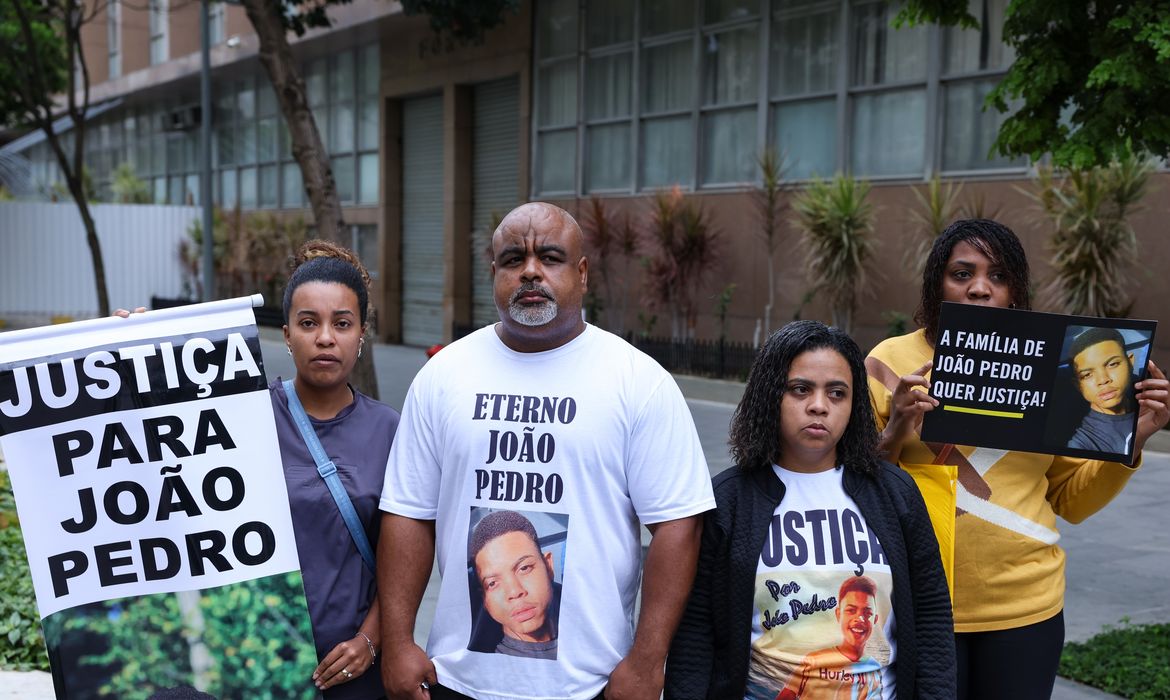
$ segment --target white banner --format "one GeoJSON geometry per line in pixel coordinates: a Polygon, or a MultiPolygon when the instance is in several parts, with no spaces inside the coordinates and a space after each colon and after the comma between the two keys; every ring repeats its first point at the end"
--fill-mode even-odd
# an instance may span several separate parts
{"type": "Polygon", "coordinates": [[[250,299],[245,298],[146,313],[8,333],[0,336],[0,442],[8,464],[41,617],[67,608],[117,598],[209,588],[299,570],[299,566],[269,395],[267,391],[250,299]]]}

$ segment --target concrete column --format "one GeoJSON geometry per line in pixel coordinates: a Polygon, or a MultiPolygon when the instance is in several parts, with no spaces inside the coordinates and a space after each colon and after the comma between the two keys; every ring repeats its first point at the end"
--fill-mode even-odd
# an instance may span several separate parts
{"type": "Polygon", "coordinates": [[[453,324],[470,324],[472,311],[471,266],[472,198],[473,92],[471,86],[448,83],[444,87],[444,165],[444,256],[446,263],[444,277],[443,312],[443,342],[451,342],[453,324]]]}
{"type": "Polygon", "coordinates": [[[377,337],[383,342],[402,343],[402,220],[403,216],[402,147],[402,99],[383,99],[381,105],[381,132],[379,160],[381,168],[379,225],[380,276],[376,297],[378,314],[377,337]]]}

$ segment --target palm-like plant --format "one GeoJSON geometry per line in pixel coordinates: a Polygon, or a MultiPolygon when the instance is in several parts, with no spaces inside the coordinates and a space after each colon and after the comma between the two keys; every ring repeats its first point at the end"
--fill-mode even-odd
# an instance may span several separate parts
{"type": "Polygon", "coordinates": [[[793,208],[797,215],[795,222],[802,233],[802,239],[808,254],[808,263],[815,292],[827,294],[834,325],[851,333],[857,294],[866,276],[865,264],[872,251],[873,207],[865,201],[870,188],[869,183],[838,174],[832,181],[815,180],[793,200],[793,208]]]}
{"type": "Polygon", "coordinates": [[[910,225],[908,234],[911,239],[904,248],[903,262],[913,281],[921,280],[924,264],[935,239],[946,227],[959,216],[960,208],[958,200],[963,188],[961,183],[948,183],[944,185],[936,173],[927,184],[924,191],[918,188],[912,190],[921,208],[910,212],[910,225]]]}
{"type": "Polygon", "coordinates": [[[668,192],[660,192],[655,197],[645,233],[649,254],[645,261],[648,300],[653,308],[668,310],[671,316],[671,331],[674,338],[694,338],[698,313],[695,294],[715,273],[722,256],[721,236],[710,222],[707,213],[700,204],[684,196],[679,188],[675,187],[668,192]]]}
{"type": "Polygon", "coordinates": [[[758,347],[761,336],[766,338],[772,329],[772,316],[775,294],[775,260],[777,249],[782,238],[782,215],[787,206],[783,196],[787,187],[783,181],[786,170],[784,157],[769,149],[765,150],[757,162],[763,183],[754,191],[759,225],[758,234],[765,246],[768,278],[768,288],[763,317],[758,325],[754,342],[758,347]]]}
{"type": "Polygon", "coordinates": [[[1058,173],[1049,167],[1038,168],[1036,191],[1031,195],[1041,206],[1052,227],[1051,245],[1053,276],[1041,292],[1056,309],[1065,313],[1109,317],[1125,317],[1132,302],[1126,291],[1126,282],[1137,255],[1135,234],[1128,220],[1137,210],[1148,184],[1153,165],[1149,159],[1132,154],[1127,154],[1106,165],[1058,173]]]}

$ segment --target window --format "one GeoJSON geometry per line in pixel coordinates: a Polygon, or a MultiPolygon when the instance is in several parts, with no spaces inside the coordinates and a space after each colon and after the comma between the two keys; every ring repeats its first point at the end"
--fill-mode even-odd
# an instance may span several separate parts
{"type": "Polygon", "coordinates": [[[121,76],[121,5],[119,0],[109,0],[107,7],[107,38],[108,60],[108,78],[113,79],[121,76]]]}
{"type": "Polygon", "coordinates": [[[989,150],[1004,115],[982,110],[983,100],[1011,64],[1014,55],[1001,38],[1007,0],[969,0],[971,12],[981,20],[981,30],[942,29],[936,26],[892,28],[899,3],[872,0],[536,0],[532,195],[537,196],[582,195],[594,192],[633,192],[678,185],[691,189],[738,186],[758,180],[758,155],[766,146],[784,154],[788,178],[804,179],[846,171],[868,178],[924,178],[930,173],[1022,168],[1025,161],[990,157],[989,150]]]}
{"type": "Polygon", "coordinates": [[[223,2],[211,2],[209,8],[209,40],[212,45],[222,43],[226,38],[226,4],[223,2]]]}
{"type": "Polygon", "coordinates": [[[167,0],[149,0],[149,37],[150,59],[150,65],[162,63],[168,60],[168,15],[167,0]]]}

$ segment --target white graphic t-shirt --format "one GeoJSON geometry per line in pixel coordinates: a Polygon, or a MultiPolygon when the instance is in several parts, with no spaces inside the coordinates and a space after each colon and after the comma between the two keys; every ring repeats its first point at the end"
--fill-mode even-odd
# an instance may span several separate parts
{"type": "Polygon", "coordinates": [[[652,524],[698,514],[714,507],[710,476],[688,407],[672,378],[651,359],[612,334],[588,325],[581,335],[560,348],[540,353],[517,353],[505,347],[491,326],[445,348],[424,366],[410,388],[390,455],[380,508],[414,519],[436,520],[436,545],[442,583],[427,649],[442,685],[479,699],[539,698],[573,700],[596,697],[633,642],[633,606],[640,581],[640,523],[652,524]]]}
{"type": "Polygon", "coordinates": [[[880,544],[853,501],[843,490],[843,468],[810,474],[794,472],[772,465],[786,492],[773,517],[757,570],[751,657],[746,697],[750,700],[795,700],[894,699],[895,694],[895,645],[891,571],[880,544]]]}

